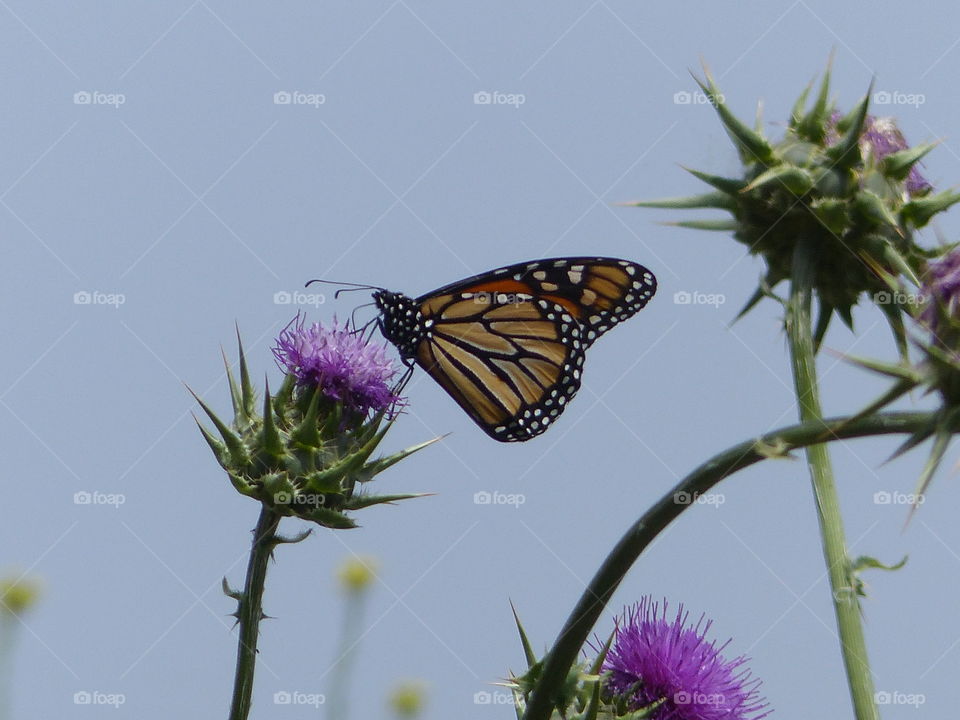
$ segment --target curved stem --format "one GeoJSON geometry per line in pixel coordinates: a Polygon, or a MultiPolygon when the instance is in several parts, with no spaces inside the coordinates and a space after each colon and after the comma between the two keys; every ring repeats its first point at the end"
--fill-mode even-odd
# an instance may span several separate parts
{"type": "Polygon", "coordinates": [[[250,710],[257,650],[259,621],[263,618],[262,600],[268,564],[277,540],[275,534],[282,516],[263,505],[254,533],[244,589],[238,599],[238,611],[239,639],[233,698],[229,720],[247,720],[250,710]]]}
{"type": "MultiPolygon", "coordinates": [[[[856,718],[860,720],[877,720],[878,716],[858,597],[855,591],[851,565],[847,551],[843,522],[833,469],[827,444],[816,444],[806,448],[807,463],[813,487],[816,510],[838,628],[841,650],[856,718]]],[[[787,305],[786,328],[795,388],[801,421],[818,422],[822,419],[811,317],[811,301],[813,290],[813,251],[801,240],[794,253],[790,297],[787,305]]]]}
{"type": "Polygon", "coordinates": [[[590,632],[616,589],[635,561],[654,538],[685,510],[696,503],[676,501],[706,492],[725,478],[747,467],[771,457],[771,450],[781,453],[825,442],[877,435],[913,433],[927,426],[933,417],[933,413],[886,413],[857,418],[850,416],[802,423],[770,432],[756,439],[742,442],[720,453],[701,465],[684,478],[637,520],[624,534],[602,563],[567,620],[545,662],[543,673],[532,694],[523,720],[548,720],[554,701],[590,632]]]}

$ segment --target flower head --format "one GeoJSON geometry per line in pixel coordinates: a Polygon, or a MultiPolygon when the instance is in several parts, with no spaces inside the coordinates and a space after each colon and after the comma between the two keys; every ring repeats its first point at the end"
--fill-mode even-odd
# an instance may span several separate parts
{"type": "Polygon", "coordinates": [[[323,395],[342,404],[356,415],[366,416],[369,412],[394,411],[402,401],[389,385],[396,372],[383,346],[369,342],[347,323],[341,326],[335,319],[329,329],[318,322],[306,327],[304,317],[298,315],[280,334],[273,352],[281,367],[296,378],[299,384],[318,387],[323,395]]]}
{"type": "Polygon", "coordinates": [[[688,615],[681,604],[673,620],[668,620],[666,600],[662,607],[646,595],[640,602],[626,609],[620,618],[612,646],[604,662],[603,670],[611,673],[606,687],[612,694],[626,699],[631,708],[637,709],[661,701],[651,717],[657,720],[757,720],[769,714],[768,705],[758,694],[759,680],[750,678],[750,673],[743,667],[748,659],[742,656],[727,661],[721,654],[726,645],[719,647],[705,639],[712,622],[702,616],[694,627],[687,624],[688,615]]]}
{"type": "MultiPolygon", "coordinates": [[[[699,195],[633,203],[637,206],[676,209],[719,209],[730,213],[730,219],[682,220],[680,226],[733,233],[734,238],[764,260],[766,267],[761,283],[740,314],[745,314],[765,297],[776,297],[778,283],[795,281],[802,269],[802,282],[816,298],[819,312],[814,337],[815,348],[819,348],[834,315],[853,328],[853,308],[864,298],[876,300],[877,294],[889,291],[891,282],[918,277],[932,252],[918,243],[915,232],[926,226],[934,216],[960,201],[960,192],[952,190],[935,191],[920,173],[920,160],[936,146],[932,142],[909,147],[893,120],[869,115],[870,92],[845,116],[836,111],[830,96],[830,72],[826,72],[811,104],[812,87],[807,87],[794,105],[782,138],[767,138],[760,117],[753,127],[734,116],[710,74],[700,84],[704,92],[717,100],[712,104],[740,156],[742,171],[730,178],[694,170],[690,171],[713,189],[699,195]]],[[[909,310],[894,302],[883,307],[900,348],[907,347],[902,314],[909,310]]]]}
{"type": "Polygon", "coordinates": [[[381,348],[368,344],[347,326],[334,325],[328,329],[318,324],[305,328],[300,316],[280,334],[274,354],[287,373],[281,386],[272,394],[268,385],[258,401],[239,338],[239,382],[224,357],[234,419],[229,423],[221,419],[205,402],[195,396],[216,430],[216,435],[199,423],[201,432],[237,491],[257,500],[281,515],[298,517],[334,529],[357,527],[350,513],[366,507],[413,498],[419,494],[373,494],[368,492],[371,481],[381,472],[432,442],[428,441],[384,457],[371,458],[395,419],[401,399],[387,383],[394,373],[381,348]]]}
{"type": "MultiPolygon", "coordinates": [[[[877,162],[894,153],[910,149],[909,145],[893,117],[877,117],[867,113],[859,141],[861,153],[877,162]]],[[[932,185],[921,175],[918,163],[912,165],[904,181],[905,188],[909,196],[922,195],[932,190],[932,185]]],[[[834,145],[841,137],[836,125],[842,118],[840,111],[834,111],[830,117],[826,134],[827,145],[834,145]]]]}
{"type": "Polygon", "coordinates": [[[926,276],[923,291],[929,302],[923,312],[922,317],[923,322],[936,333],[937,317],[940,309],[950,315],[956,316],[960,306],[960,250],[954,249],[938,260],[928,263],[926,276]]]}

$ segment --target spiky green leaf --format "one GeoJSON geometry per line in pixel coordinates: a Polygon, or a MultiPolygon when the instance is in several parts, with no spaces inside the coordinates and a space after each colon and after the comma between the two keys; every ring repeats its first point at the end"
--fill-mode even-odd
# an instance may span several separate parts
{"type": "Polygon", "coordinates": [[[686,171],[693,175],[702,181],[722,192],[735,196],[746,186],[746,182],[741,179],[731,178],[710,174],[694,169],[683,166],[680,166],[686,171]]]}
{"type": "Polygon", "coordinates": [[[636,201],[619,204],[628,207],[641,207],[667,209],[709,209],[714,208],[732,211],[736,209],[737,205],[736,201],[727,193],[717,191],[693,196],[667,198],[645,201],[636,201]]]}
{"type": "Polygon", "coordinates": [[[722,94],[717,87],[709,71],[706,75],[706,83],[698,78],[694,78],[706,96],[712,99],[712,104],[717,112],[728,134],[734,142],[743,161],[747,163],[759,162],[764,165],[769,165],[775,161],[773,149],[766,139],[739,120],[728,108],[722,94]]]}

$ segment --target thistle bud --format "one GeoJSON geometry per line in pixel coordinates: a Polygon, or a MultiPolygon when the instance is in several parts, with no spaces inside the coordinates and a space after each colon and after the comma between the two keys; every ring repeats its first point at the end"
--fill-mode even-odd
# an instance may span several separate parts
{"type": "Polygon", "coordinates": [[[235,419],[229,424],[220,419],[198,396],[198,402],[214,426],[219,437],[199,423],[200,430],[236,490],[267,505],[281,515],[298,517],[334,529],[357,527],[348,513],[368,506],[413,498],[419,494],[372,495],[361,491],[380,472],[432,442],[428,441],[388,456],[370,459],[403,405],[399,384],[393,382],[396,370],[386,356],[385,347],[372,344],[348,325],[307,325],[299,314],[279,336],[273,353],[287,376],[274,396],[266,385],[263,401],[257,402],[239,337],[239,382],[225,360],[235,419]]]}
{"type": "MultiPolygon", "coordinates": [[[[759,120],[755,129],[733,116],[709,73],[700,85],[709,96],[718,99],[713,105],[739,154],[743,168],[739,177],[728,178],[691,170],[692,174],[712,187],[712,192],[689,197],[631,203],[636,206],[678,209],[713,208],[726,210],[733,217],[729,220],[697,220],[674,223],[680,226],[733,232],[734,237],[766,262],[765,278],[740,315],[748,311],[782,281],[792,277],[794,253],[800,241],[804,242],[813,264],[812,284],[821,308],[815,339],[818,345],[834,312],[852,327],[852,308],[865,293],[869,298],[888,290],[890,277],[918,278],[930,253],[914,241],[914,231],[926,225],[935,214],[960,201],[960,193],[949,191],[935,193],[920,173],[919,160],[936,145],[930,143],[910,148],[893,120],[868,115],[870,92],[846,115],[839,114],[830,99],[830,70],[825,74],[813,105],[808,107],[809,86],[796,101],[783,138],[775,142],[765,137],[759,120]]],[[[905,343],[900,307],[883,307],[903,347],[905,343]]]]}

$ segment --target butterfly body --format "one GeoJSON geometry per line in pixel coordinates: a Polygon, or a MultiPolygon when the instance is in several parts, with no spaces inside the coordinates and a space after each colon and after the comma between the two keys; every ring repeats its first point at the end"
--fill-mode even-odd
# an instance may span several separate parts
{"type": "Polygon", "coordinates": [[[640,310],[656,292],[656,280],[648,269],[631,262],[612,258],[581,257],[548,259],[515,264],[459,281],[417,298],[380,289],[372,295],[380,312],[379,327],[385,338],[396,346],[404,361],[417,364],[433,377],[486,433],[498,441],[525,441],[547,430],[579,389],[585,350],[603,333],[640,310]]]}

